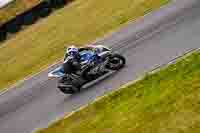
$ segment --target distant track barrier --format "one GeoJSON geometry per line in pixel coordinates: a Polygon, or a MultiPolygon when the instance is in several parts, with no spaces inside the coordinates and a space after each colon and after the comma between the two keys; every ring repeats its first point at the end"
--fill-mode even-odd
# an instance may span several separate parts
{"type": "MultiPolygon", "coordinates": [[[[46,17],[53,11],[55,11],[55,10],[63,7],[67,4],[73,1],[74,0],[43,0],[38,4],[30,9],[18,15],[12,19],[7,21],[6,23],[0,25],[0,42],[4,41],[7,39],[7,35],[10,34],[14,34],[21,30],[21,27],[24,25],[30,25],[36,22],[38,19],[46,17]]],[[[2,4],[1,2],[4,1],[14,1],[12,0],[0,0],[0,9],[2,4]]],[[[2,5],[4,5],[5,3],[2,5]]]]}

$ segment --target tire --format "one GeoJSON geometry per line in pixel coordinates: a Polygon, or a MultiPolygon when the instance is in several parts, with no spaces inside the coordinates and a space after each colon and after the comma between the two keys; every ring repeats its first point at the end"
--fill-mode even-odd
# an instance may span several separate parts
{"type": "Polygon", "coordinates": [[[52,7],[55,8],[61,8],[67,3],[66,0],[50,0],[51,4],[52,7]]]}
{"type": "Polygon", "coordinates": [[[26,25],[30,25],[35,23],[37,19],[37,17],[33,11],[29,11],[29,12],[24,14],[23,17],[23,24],[26,25]]]}
{"type": "Polygon", "coordinates": [[[58,87],[62,93],[67,94],[74,94],[80,92],[80,88],[77,87],[73,85],[68,85],[60,84],[58,87]]]}
{"type": "Polygon", "coordinates": [[[3,28],[1,28],[0,31],[0,42],[2,42],[6,40],[7,38],[7,33],[5,29],[3,28]]]}
{"type": "Polygon", "coordinates": [[[22,24],[22,20],[20,16],[18,16],[13,20],[12,20],[6,24],[6,28],[7,32],[11,33],[15,33],[19,31],[21,28],[22,24]]]}
{"type": "Polygon", "coordinates": [[[49,16],[52,10],[50,9],[52,8],[45,7],[41,9],[40,8],[39,15],[42,19],[43,18],[49,16]]]}
{"type": "Polygon", "coordinates": [[[108,68],[106,69],[114,70],[118,70],[122,68],[123,68],[126,63],[126,59],[122,56],[118,54],[114,54],[109,57],[109,62],[106,67],[108,68]],[[118,63],[120,64],[115,64],[118,63]],[[119,61],[121,62],[118,62],[119,61]]]}
{"type": "Polygon", "coordinates": [[[74,85],[71,83],[64,83],[66,82],[65,79],[62,79],[58,81],[58,87],[62,93],[67,94],[72,94],[80,92],[81,84],[78,84],[74,85]]]}
{"type": "Polygon", "coordinates": [[[47,17],[52,11],[52,10],[49,3],[47,1],[43,1],[45,2],[41,3],[41,5],[39,5],[38,9],[37,7],[37,12],[38,16],[44,18],[42,17],[47,17]]]}

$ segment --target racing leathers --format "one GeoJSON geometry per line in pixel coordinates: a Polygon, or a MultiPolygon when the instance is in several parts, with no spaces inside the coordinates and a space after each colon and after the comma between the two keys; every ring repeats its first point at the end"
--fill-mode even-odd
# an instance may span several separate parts
{"type": "Polygon", "coordinates": [[[98,51],[96,47],[94,46],[86,46],[88,47],[84,47],[78,48],[78,52],[75,54],[73,56],[68,54],[68,52],[65,54],[64,59],[63,67],[65,74],[69,74],[74,73],[79,70],[81,69],[81,59],[80,52],[85,51],[90,51],[94,52],[96,58],[98,58],[95,60],[99,60],[101,58],[98,55],[98,51]]]}

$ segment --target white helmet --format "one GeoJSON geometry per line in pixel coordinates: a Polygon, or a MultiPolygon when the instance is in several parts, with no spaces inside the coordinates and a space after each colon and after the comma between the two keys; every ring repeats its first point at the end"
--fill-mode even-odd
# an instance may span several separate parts
{"type": "Polygon", "coordinates": [[[72,45],[73,46],[68,47],[66,51],[67,54],[71,56],[77,55],[78,53],[78,48],[72,45]]]}

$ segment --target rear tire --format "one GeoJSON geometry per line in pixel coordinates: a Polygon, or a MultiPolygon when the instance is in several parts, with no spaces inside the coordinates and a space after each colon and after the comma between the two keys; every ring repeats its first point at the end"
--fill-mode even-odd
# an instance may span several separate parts
{"type": "Polygon", "coordinates": [[[62,93],[67,94],[74,94],[80,92],[80,88],[76,87],[72,85],[68,85],[68,87],[66,87],[63,85],[64,86],[61,85],[59,86],[58,87],[62,93]]]}
{"type": "Polygon", "coordinates": [[[69,80],[68,76],[67,78],[66,76],[67,79],[64,78],[66,77],[63,78],[62,79],[58,81],[58,87],[62,93],[63,92],[65,94],[72,94],[80,92],[81,84],[78,84],[78,83],[75,85],[72,84],[74,83],[70,83],[73,81],[70,82],[66,80],[69,80]]]}
{"type": "Polygon", "coordinates": [[[76,86],[73,86],[69,87],[65,88],[67,87],[58,87],[62,93],[67,94],[74,94],[80,92],[80,89],[75,87],[76,86]]]}

